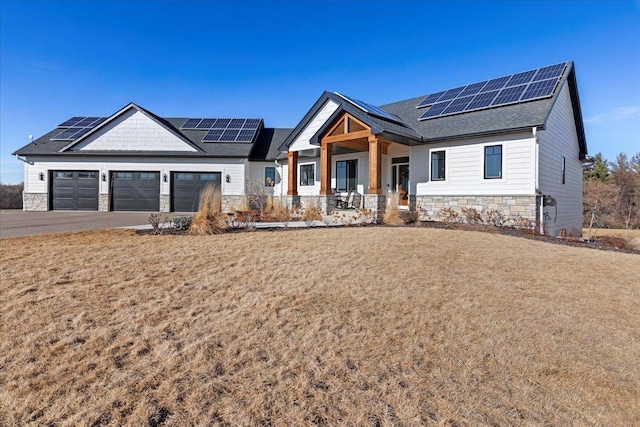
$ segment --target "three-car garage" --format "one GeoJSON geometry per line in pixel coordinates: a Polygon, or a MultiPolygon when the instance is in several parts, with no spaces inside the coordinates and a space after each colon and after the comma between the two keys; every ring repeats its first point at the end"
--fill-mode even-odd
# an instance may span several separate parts
{"type": "MultiPolygon", "coordinates": [[[[145,211],[156,212],[160,210],[161,175],[159,171],[110,171],[108,184],[109,210],[114,211],[145,211]]],[[[50,208],[54,210],[98,210],[99,204],[100,172],[96,170],[50,171],[50,208]]],[[[219,190],[221,186],[221,172],[208,172],[186,171],[184,172],[171,172],[170,197],[171,211],[180,212],[197,212],[200,192],[209,185],[219,190]]],[[[106,184],[106,174],[102,174],[106,184]]]]}

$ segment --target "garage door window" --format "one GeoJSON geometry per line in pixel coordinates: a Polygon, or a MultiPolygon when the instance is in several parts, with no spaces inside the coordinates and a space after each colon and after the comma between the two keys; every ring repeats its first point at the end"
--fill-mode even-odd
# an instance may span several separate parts
{"type": "Polygon", "coordinates": [[[216,179],[216,175],[218,174],[210,173],[202,173],[199,175],[199,179],[202,181],[215,181],[216,179]]]}
{"type": "Polygon", "coordinates": [[[194,180],[194,174],[190,173],[178,173],[175,175],[177,180],[194,180]]]}
{"type": "Polygon", "coordinates": [[[73,172],[61,171],[59,171],[55,173],[55,178],[60,179],[72,179],[73,177],[73,172]]]}
{"type": "Polygon", "coordinates": [[[131,172],[115,172],[115,178],[117,179],[121,179],[132,180],[133,178],[133,173],[131,172]]]}
{"type": "Polygon", "coordinates": [[[97,177],[97,172],[85,171],[82,171],[78,172],[78,178],[81,179],[96,179],[97,177]]]}
{"type": "Polygon", "coordinates": [[[140,175],[140,180],[154,180],[158,179],[157,177],[157,173],[155,172],[141,172],[140,175]]]}

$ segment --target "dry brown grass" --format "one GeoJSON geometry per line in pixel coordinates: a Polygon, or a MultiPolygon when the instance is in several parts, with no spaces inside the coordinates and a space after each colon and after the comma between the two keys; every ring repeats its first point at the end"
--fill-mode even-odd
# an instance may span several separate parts
{"type": "Polygon", "coordinates": [[[154,415],[166,425],[330,425],[585,426],[640,426],[640,257],[543,243],[495,234],[421,228],[369,227],[227,234],[211,236],[138,236],[126,229],[7,239],[1,240],[0,329],[0,424],[74,425],[147,425],[154,415]]]}
{"type": "Polygon", "coordinates": [[[398,193],[391,193],[387,198],[385,212],[383,213],[382,222],[387,225],[397,226],[398,225],[404,225],[405,222],[400,215],[397,207],[399,199],[398,193]]]}
{"type": "Polygon", "coordinates": [[[200,192],[199,203],[199,208],[192,220],[188,230],[190,234],[199,235],[219,234],[225,232],[228,228],[225,215],[221,213],[221,196],[220,192],[215,190],[214,186],[207,186],[200,192]]]}
{"type": "MultiPolygon", "coordinates": [[[[592,229],[592,233],[597,237],[608,236],[622,238],[628,241],[631,246],[637,249],[640,249],[640,230],[611,229],[592,229]]],[[[589,229],[584,227],[583,232],[583,236],[588,238],[589,234],[589,229]]]]}

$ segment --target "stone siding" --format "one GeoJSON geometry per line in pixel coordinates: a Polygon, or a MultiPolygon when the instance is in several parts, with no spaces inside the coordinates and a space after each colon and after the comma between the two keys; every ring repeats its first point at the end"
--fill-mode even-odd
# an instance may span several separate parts
{"type": "Polygon", "coordinates": [[[98,199],[98,211],[103,212],[108,212],[109,210],[109,195],[107,194],[99,194],[98,199]]]}
{"type": "Polygon", "coordinates": [[[374,222],[380,223],[383,215],[386,208],[386,195],[370,194],[364,194],[364,209],[369,210],[372,212],[374,222]]]}
{"type": "Polygon", "coordinates": [[[421,220],[438,220],[440,211],[444,208],[449,208],[456,211],[461,211],[465,208],[471,208],[475,209],[479,212],[486,210],[497,210],[506,217],[519,216],[536,222],[538,209],[537,210],[536,196],[421,196],[416,196],[415,204],[421,220]]]}
{"type": "Polygon", "coordinates": [[[159,212],[170,212],[171,210],[171,196],[167,194],[161,194],[159,200],[159,212]]]}
{"type": "Polygon", "coordinates": [[[49,211],[48,198],[48,194],[44,193],[23,193],[23,211],[49,211]]]}

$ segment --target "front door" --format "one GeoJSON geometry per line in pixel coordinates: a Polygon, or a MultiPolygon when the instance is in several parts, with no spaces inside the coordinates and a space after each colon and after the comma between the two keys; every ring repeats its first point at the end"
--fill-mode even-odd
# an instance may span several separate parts
{"type": "Polygon", "coordinates": [[[409,174],[409,167],[408,158],[403,158],[401,159],[392,159],[392,182],[393,191],[398,192],[398,204],[402,206],[408,206],[409,174]],[[398,162],[400,161],[405,161],[402,163],[398,162]]]}

